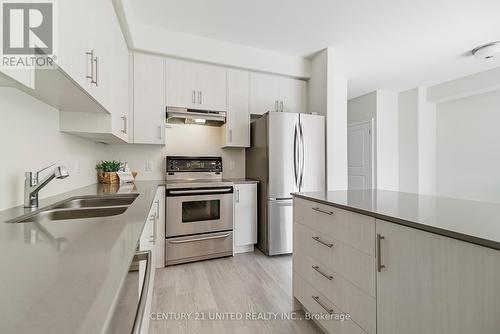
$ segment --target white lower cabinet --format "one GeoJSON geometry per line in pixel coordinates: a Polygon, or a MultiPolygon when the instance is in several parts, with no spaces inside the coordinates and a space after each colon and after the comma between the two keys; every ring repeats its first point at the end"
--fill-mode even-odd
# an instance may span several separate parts
{"type": "Polygon", "coordinates": [[[234,192],[234,253],[251,252],[257,242],[257,186],[256,182],[251,184],[234,184],[234,192]]]}
{"type": "Polygon", "coordinates": [[[294,198],[293,295],[308,312],[323,314],[349,314],[350,321],[316,320],[328,333],[433,334],[460,334],[473,333],[492,334],[500,332],[500,290],[497,286],[500,279],[500,251],[380,220],[304,199],[294,198]]]}
{"type": "Polygon", "coordinates": [[[156,217],[154,234],[156,259],[155,261],[156,265],[156,268],[163,268],[165,265],[165,200],[165,186],[160,186],[157,190],[154,201],[153,206],[155,217],[156,217]]]}

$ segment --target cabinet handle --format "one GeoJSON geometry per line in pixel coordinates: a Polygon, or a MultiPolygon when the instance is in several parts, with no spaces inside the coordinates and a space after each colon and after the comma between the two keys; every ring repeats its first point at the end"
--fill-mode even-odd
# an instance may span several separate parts
{"type": "Polygon", "coordinates": [[[123,127],[122,132],[125,134],[127,134],[127,118],[125,115],[120,118],[123,120],[123,127]]]}
{"type": "Polygon", "coordinates": [[[160,125],[158,126],[159,136],[160,141],[163,137],[162,132],[162,126],[160,125]]]}
{"type": "Polygon", "coordinates": [[[320,301],[319,296],[312,296],[313,299],[326,311],[327,311],[328,314],[333,314],[334,312],[334,310],[327,307],[320,301]]]}
{"type": "Polygon", "coordinates": [[[238,188],[236,191],[236,200],[238,204],[240,201],[240,192],[238,188]]]}
{"type": "Polygon", "coordinates": [[[233,136],[232,130],[229,130],[229,142],[232,143],[233,139],[232,140],[233,136]]]}
{"type": "Polygon", "coordinates": [[[278,100],[276,100],[275,103],[275,111],[279,111],[278,104],[278,100]]]}
{"type": "Polygon", "coordinates": [[[320,267],[316,265],[313,265],[312,268],[323,276],[329,280],[333,280],[333,276],[331,275],[329,275],[320,270],[320,267]]]}
{"type": "Polygon", "coordinates": [[[284,102],[282,101],[280,101],[280,111],[283,112],[284,110],[284,102]]]}
{"type": "Polygon", "coordinates": [[[333,215],[335,213],[331,211],[326,211],[321,209],[318,207],[314,207],[311,209],[321,213],[329,215],[333,215]]]}
{"type": "Polygon", "coordinates": [[[381,240],[385,239],[385,237],[380,234],[377,234],[377,271],[380,272],[384,269],[386,268],[386,266],[382,264],[381,249],[381,240]]]}
{"type": "Polygon", "coordinates": [[[94,55],[94,50],[89,50],[91,51],[86,52],[86,55],[90,57],[90,75],[87,75],[86,78],[89,79],[91,84],[95,84],[97,83],[95,79],[94,81],[94,74],[95,70],[94,65],[95,60],[94,55]]]}
{"type": "Polygon", "coordinates": [[[200,104],[204,103],[202,101],[202,91],[199,91],[198,95],[200,96],[198,96],[199,104],[200,104]]]}
{"type": "Polygon", "coordinates": [[[319,236],[314,236],[316,237],[312,237],[312,239],[318,242],[323,245],[327,246],[327,247],[331,248],[335,245],[333,243],[329,243],[322,240],[321,240],[319,236]]]}
{"type": "Polygon", "coordinates": [[[98,59],[97,55],[94,59],[95,63],[95,81],[94,83],[97,88],[99,82],[98,77],[98,59]]]}

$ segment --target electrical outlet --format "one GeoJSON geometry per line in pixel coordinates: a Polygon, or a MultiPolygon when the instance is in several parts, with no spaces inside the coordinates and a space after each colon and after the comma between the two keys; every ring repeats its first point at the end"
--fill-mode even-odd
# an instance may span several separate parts
{"type": "Polygon", "coordinates": [[[148,160],[145,163],[145,171],[148,172],[152,172],[153,170],[153,165],[152,161],[148,160]]]}

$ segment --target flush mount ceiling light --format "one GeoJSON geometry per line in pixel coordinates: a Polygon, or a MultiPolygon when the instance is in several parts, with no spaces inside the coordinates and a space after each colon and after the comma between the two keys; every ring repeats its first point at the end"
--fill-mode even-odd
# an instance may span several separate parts
{"type": "Polygon", "coordinates": [[[500,57],[500,41],[495,41],[497,42],[492,42],[475,48],[471,51],[472,55],[474,55],[477,60],[488,59],[496,58],[500,57]]]}

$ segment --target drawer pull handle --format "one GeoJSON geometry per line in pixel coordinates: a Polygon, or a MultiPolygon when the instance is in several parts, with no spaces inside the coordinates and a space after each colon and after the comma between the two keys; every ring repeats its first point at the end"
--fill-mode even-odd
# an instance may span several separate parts
{"type": "Polygon", "coordinates": [[[216,239],[220,239],[227,238],[230,234],[231,233],[226,233],[228,234],[214,236],[191,239],[182,240],[168,241],[172,244],[177,244],[193,242],[208,240],[216,239]]]}
{"type": "Polygon", "coordinates": [[[329,275],[320,270],[320,267],[316,265],[313,265],[312,268],[323,276],[329,280],[333,280],[334,277],[331,275],[329,275]]]}
{"type": "Polygon", "coordinates": [[[382,264],[381,244],[381,241],[386,238],[380,234],[377,234],[377,271],[380,272],[384,269],[386,268],[386,266],[382,264]]]}
{"type": "Polygon", "coordinates": [[[328,314],[333,314],[334,312],[334,310],[327,307],[320,301],[319,296],[312,296],[312,297],[322,308],[328,312],[328,314]]]}
{"type": "Polygon", "coordinates": [[[331,211],[326,211],[321,209],[318,207],[313,207],[312,209],[318,212],[329,215],[333,215],[335,213],[331,211]]]}
{"type": "Polygon", "coordinates": [[[314,236],[316,237],[312,237],[312,239],[330,248],[332,248],[334,246],[333,243],[329,243],[321,240],[319,236],[314,236]]]}

